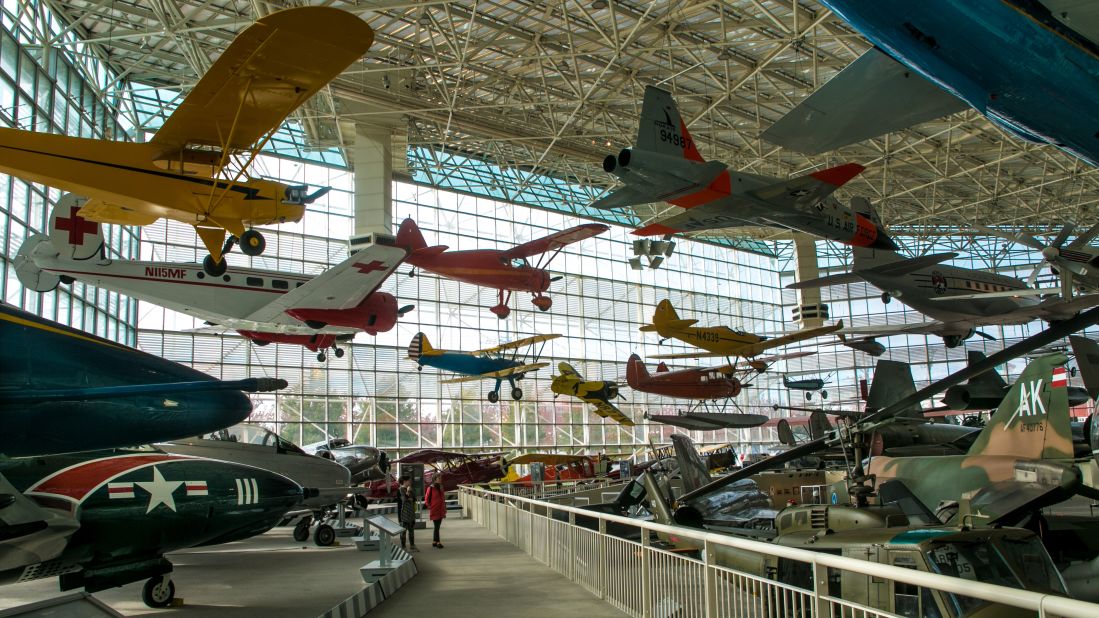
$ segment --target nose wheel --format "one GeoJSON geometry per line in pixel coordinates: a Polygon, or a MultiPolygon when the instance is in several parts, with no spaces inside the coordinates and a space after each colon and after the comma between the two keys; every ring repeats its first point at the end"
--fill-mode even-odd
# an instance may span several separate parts
{"type": "Polygon", "coordinates": [[[142,600],[149,608],[162,608],[169,607],[173,602],[175,598],[175,586],[168,575],[164,575],[151,578],[144,584],[142,591],[142,600]]]}

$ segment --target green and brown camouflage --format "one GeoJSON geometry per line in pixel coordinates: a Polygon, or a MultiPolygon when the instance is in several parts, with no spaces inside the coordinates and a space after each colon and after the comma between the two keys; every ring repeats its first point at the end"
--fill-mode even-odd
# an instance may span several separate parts
{"type": "Polygon", "coordinates": [[[1039,357],[1028,365],[965,455],[922,457],[873,457],[867,470],[879,484],[898,479],[928,508],[934,509],[949,503],[960,502],[964,514],[967,510],[991,523],[1008,523],[1021,513],[1063,500],[1076,493],[1093,493],[1081,483],[1081,472],[1073,458],[1073,446],[1066,390],[1068,376],[1064,366],[1068,359],[1062,353],[1039,357]]]}

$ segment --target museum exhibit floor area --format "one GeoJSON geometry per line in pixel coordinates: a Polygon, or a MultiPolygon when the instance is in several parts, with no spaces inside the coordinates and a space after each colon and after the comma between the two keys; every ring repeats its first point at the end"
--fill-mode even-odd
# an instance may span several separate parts
{"type": "MultiPolygon", "coordinates": [[[[320,548],[311,543],[295,543],[291,538],[289,526],[240,542],[179,552],[168,555],[175,565],[173,576],[178,595],[184,599],[184,607],[158,610],[145,607],[140,598],[142,582],[94,594],[127,617],[166,614],[238,618],[282,616],[314,618],[363,587],[358,568],[376,557],[376,552],[359,552],[349,542],[338,547],[320,548]]],[[[421,551],[415,555],[420,573],[368,616],[469,616],[483,614],[486,608],[505,608],[509,618],[543,616],[553,613],[599,618],[625,615],[468,519],[448,518],[443,527],[446,549],[432,549],[430,529],[417,531],[421,551]]],[[[58,595],[56,578],[6,586],[0,590],[0,610],[58,595]]]]}

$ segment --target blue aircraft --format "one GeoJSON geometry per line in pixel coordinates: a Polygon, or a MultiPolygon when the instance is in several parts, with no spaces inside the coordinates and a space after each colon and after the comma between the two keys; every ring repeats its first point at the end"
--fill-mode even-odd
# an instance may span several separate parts
{"type": "Polygon", "coordinates": [[[0,454],[8,457],[39,456],[123,447],[173,440],[212,432],[243,421],[252,411],[251,401],[241,390],[256,391],[286,387],[285,380],[250,379],[227,382],[175,363],[34,315],[0,303],[0,404],[0,454]]]}
{"type": "Polygon", "coordinates": [[[1058,0],[820,0],[876,45],[762,134],[765,139],[802,153],[816,154],[973,107],[1010,133],[1029,141],[1051,144],[1099,167],[1099,15],[1093,3],[1058,0]]]}
{"type": "Polygon", "coordinates": [[[529,373],[550,364],[546,362],[538,362],[547,341],[560,337],[560,334],[537,335],[490,348],[470,352],[450,351],[433,348],[424,333],[420,332],[413,337],[408,349],[408,358],[417,362],[417,370],[422,371],[424,364],[462,376],[439,381],[441,384],[490,379],[495,379],[495,386],[487,396],[489,403],[499,402],[499,393],[502,381],[507,380],[511,387],[511,395],[514,400],[520,400],[524,392],[515,383],[529,373]],[[531,363],[521,360],[519,352],[520,348],[531,347],[537,344],[542,344],[531,363]]]}

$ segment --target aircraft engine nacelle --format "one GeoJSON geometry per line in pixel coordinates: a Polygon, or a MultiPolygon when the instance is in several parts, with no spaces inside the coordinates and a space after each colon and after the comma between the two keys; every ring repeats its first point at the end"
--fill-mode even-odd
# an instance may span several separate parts
{"type": "Polygon", "coordinates": [[[696,162],[681,158],[644,150],[623,149],[617,157],[617,169],[613,172],[617,177],[628,172],[654,183],[666,183],[670,177],[682,179],[694,183],[708,184],[714,179],[712,171],[696,162]]]}
{"type": "Polygon", "coordinates": [[[947,389],[942,398],[943,404],[954,410],[968,410],[972,400],[972,396],[968,388],[964,385],[958,385],[947,389]]]}
{"type": "Polygon", "coordinates": [[[355,307],[347,309],[320,309],[298,308],[286,310],[288,315],[314,328],[322,328],[328,325],[360,329],[373,336],[392,329],[401,313],[398,309],[397,301],[393,295],[385,292],[374,292],[355,307]]]}
{"type": "Polygon", "coordinates": [[[618,397],[619,391],[618,384],[611,382],[605,382],[605,390],[606,396],[608,400],[614,399],[618,397]]]}

